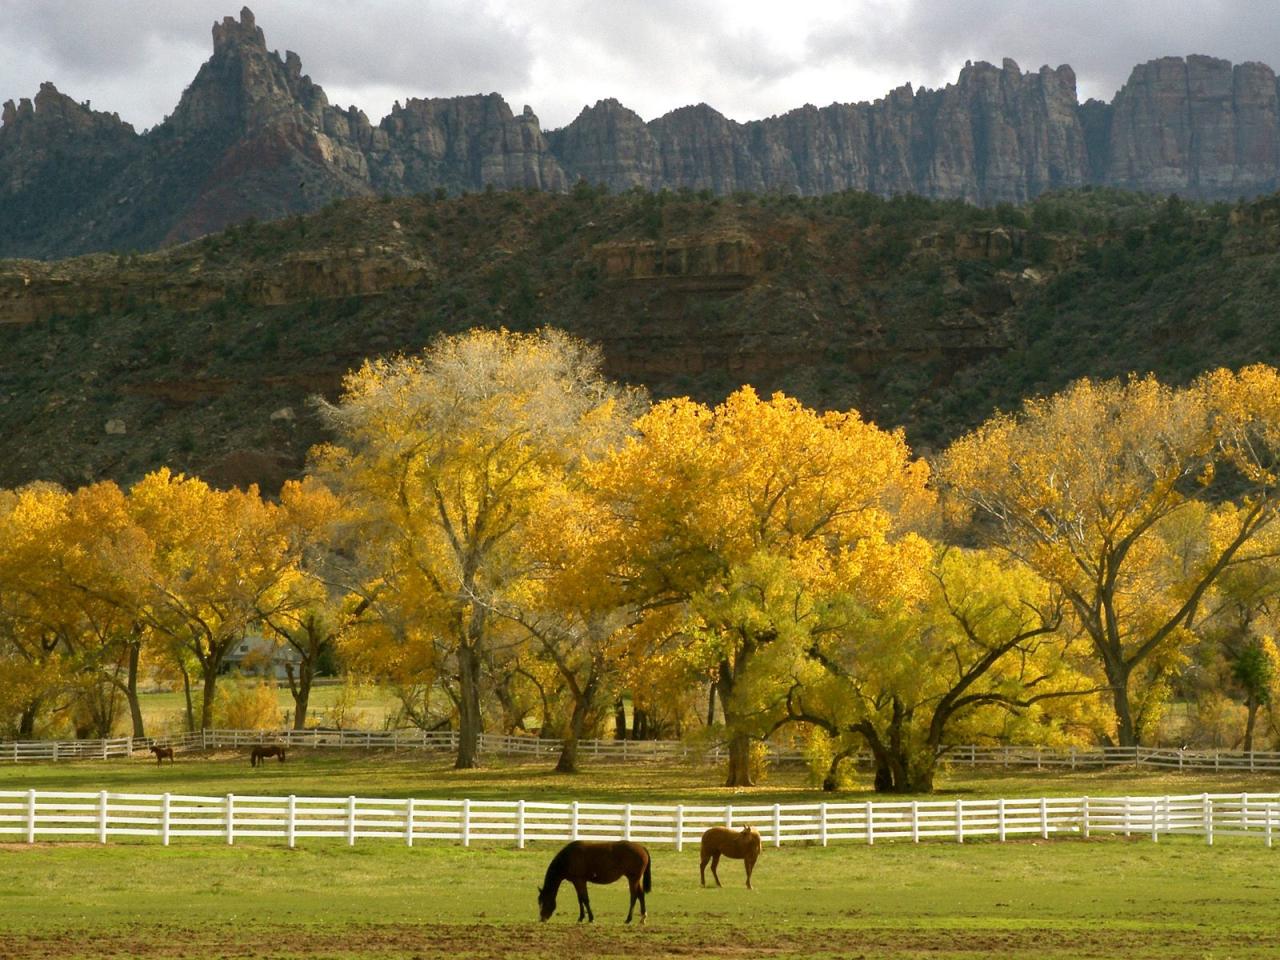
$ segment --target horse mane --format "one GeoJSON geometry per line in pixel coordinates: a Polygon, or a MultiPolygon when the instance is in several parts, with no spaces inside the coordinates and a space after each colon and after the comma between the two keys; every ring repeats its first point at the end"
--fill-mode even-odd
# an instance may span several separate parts
{"type": "Polygon", "coordinates": [[[572,845],[566,845],[555,854],[548,865],[544,878],[542,889],[553,896],[566,872],[565,863],[569,858],[572,845]]]}

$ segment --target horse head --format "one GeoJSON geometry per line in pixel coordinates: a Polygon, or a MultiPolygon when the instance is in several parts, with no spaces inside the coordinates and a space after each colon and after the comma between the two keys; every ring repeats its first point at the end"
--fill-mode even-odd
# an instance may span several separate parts
{"type": "Polygon", "coordinates": [[[549,893],[545,892],[543,887],[538,887],[538,902],[540,910],[540,921],[545,922],[553,915],[556,909],[556,899],[554,893],[549,893]]]}

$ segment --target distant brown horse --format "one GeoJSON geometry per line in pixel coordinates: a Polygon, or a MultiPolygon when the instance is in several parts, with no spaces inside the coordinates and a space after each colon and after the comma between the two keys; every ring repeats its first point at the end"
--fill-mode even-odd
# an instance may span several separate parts
{"type": "Polygon", "coordinates": [[[255,767],[270,757],[277,757],[280,763],[285,762],[285,747],[277,745],[271,745],[267,746],[256,746],[251,749],[251,766],[255,767]]]}
{"type": "Polygon", "coordinates": [[[721,886],[717,869],[721,856],[744,860],[745,866],[747,887],[752,890],[751,875],[761,851],[761,836],[753,827],[748,825],[738,832],[728,827],[712,827],[705,831],[701,839],[701,882],[704,887],[707,862],[711,861],[711,869],[717,886],[721,886]]]}
{"type": "Polygon", "coordinates": [[[579,923],[585,918],[590,922],[594,921],[587,890],[587,883],[611,884],[625,875],[630,888],[630,907],[625,922],[631,923],[637,899],[641,909],[640,923],[644,923],[647,917],[644,894],[651,890],[650,855],[644,846],[628,841],[586,841],[577,840],[569,843],[554,856],[547,869],[543,885],[537,889],[541,921],[546,922],[556,910],[556,896],[561,883],[567,880],[576,888],[579,907],[579,923]]]}
{"type": "Polygon", "coordinates": [[[152,745],[149,750],[156,756],[158,765],[162,764],[163,759],[169,759],[171,763],[175,761],[175,755],[173,746],[166,746],[152,745]]]}

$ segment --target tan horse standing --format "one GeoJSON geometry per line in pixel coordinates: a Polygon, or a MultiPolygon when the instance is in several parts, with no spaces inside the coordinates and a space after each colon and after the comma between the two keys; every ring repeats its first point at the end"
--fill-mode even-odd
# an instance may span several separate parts
{"type": "Polygon", "coordinates": [[[706,867],[709,860],[716,885],[721,886],[717,869],[721,855],[734,859],[743,859],[745,866],[747,887],[752,890],[751,875],[761,851],[761,838],[759,833],[748,824],[740,832],[728,827],[712,827],[705,831],[701,839],[701,882],[704,887],[706,867]]]}

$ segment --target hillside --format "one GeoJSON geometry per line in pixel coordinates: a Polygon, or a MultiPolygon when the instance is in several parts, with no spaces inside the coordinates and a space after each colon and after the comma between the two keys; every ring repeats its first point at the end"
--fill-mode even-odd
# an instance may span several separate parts
{"type": "Polygon", "coordinates": [[[376,124],[357,108],[333,106],[293,51],[272,51],[251,10],[212,24],[212,52],[165,121],[141,134],[113,113],[96,111],[45,82],[34,97],[6,101],[0,119],[0,256],[61,257],[95,251],[141,251],[190,240],[250,218],[264,220],[318,210],[334,198],[530,188],[562,193],[581,180],[614,190],[704,189],[725,197],[741,190],[811,196],[855,190],[886,196],[909,194],[990,204],[1025,202],[1046,192],[1093,185],[1228,201],[1266,193],[1280,186],[1280,88],[1270,66],[1197,56],[1163,58],[1136,66],[1112,102],[1078,101],[1075,72],[1067,65],[1024,72],[1015,61],[968,63],[953,83],[936,90],[903,85],[871,103],[832,102],[742,123],[705,104],[689,105],[647,122],[615,98],[588,106],[564,129],[544,131],[530,105],[516,113],[499,93],[433,98],[408,97],[376,124]]]}
{"type": "Polygon", "coordinates": [[[309,396],[336,394],[343,373],[370,355],[418,349],[439,332],[484,325],[563,327],[602,345],[610,375],[647,386],[656,397],[685,394],[716,402],[740,383],[785,390],[826,409],[855,406],[884,426],[904,425],[913,444],[926,451],[1024,395],[1056,389],[1074,377],[1151,370],[1178,382],[1209,366],[1280,358],[1280,328],[1272,308],[1280,281],[1280,199],[1211,207],[1098,190],[1046,196],[1028,207],[984,209],[960,203],[839,194],[809,199],[631,192],[620,196],[581,186],[568,194],[493,191],[457,198],[358,199],[332,204],[314,216],[248,224],[158,254],[98,255],[58,262],[0,261],[0,486],[44,477],[73,485],[105,475],[125,482],[164,462],[226,484],[258,480],[270,489],[302,467],[308,447],[324,436],[309,396]]]}

